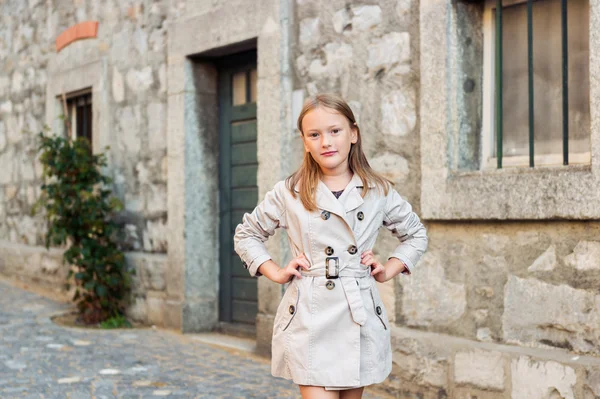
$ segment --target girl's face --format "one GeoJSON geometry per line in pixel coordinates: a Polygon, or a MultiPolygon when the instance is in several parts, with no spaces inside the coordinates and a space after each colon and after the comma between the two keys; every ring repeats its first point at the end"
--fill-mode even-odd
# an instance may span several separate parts
{"type": "Polygon", "coordinates": [[[303,139],[305,151],[310,153],[315,161],[318,163],[324,173],[344,173],[348,167],[348,157],[350,150],[351,144],[356,143],[358,139],[357,129],[350,126],[350,121],[336,110],[320,106],[306,113],[302,121],[303,135],[303,139]]]}

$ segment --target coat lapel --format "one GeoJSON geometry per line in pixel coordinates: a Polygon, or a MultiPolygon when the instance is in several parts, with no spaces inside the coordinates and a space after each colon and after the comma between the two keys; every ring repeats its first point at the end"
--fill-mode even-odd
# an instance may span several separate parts
{"type": "Polygon", "coordinates": [[[350,212],[358,207],[364,203],[364,201],[361,195],[362,182],[360,178],[357,174],[354,174],[350,182],[338,200],[342,203],[346,213],[350,212]]]}
{"type": "Polygon", "coordinates": [[[335,214],[345,219],[345,210],[343,204],[336,198],[328,187],[320,179],[317,186],[316,199],[317,207],[335,214]]]}
{"type": "MultiPolygon", "coordinates": [[[[354,173],[352,178],[345,188],[343,192],[339,198],[336,198],[331,191],[322,180],[319,180],[317,187],[316,196],[317,207],[335,214],[345,219],[347,211],[348,213],[362,205],[364,201],[361,195],[363,184],[358,174],[354,173]]],[[[296,192],[300,191],[298,183],[295,188],[296,192]]],[[[376,187],[372,184],[369,184],[369,187],[376,187]]]]}

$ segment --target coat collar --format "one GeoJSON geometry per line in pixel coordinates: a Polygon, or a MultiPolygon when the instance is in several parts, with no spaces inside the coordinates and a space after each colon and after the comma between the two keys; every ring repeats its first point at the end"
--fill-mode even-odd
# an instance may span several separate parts
{"type": "MultiPolygon", "coordinates": [[[[357,208],[364,203],[364,201],[361,195],[363,184],[358,174],[354,173],[351,179],[338,199],[336,198],[331,191],[320,178],[319,180],[316,192],[316,199],[317,207],[323,210],[326,210],[339,216],[345,218],[346,213],[351,211],[357,208]]],[[[295,192],[299,192],[299,183],[294,188],[295,192]]],[[[369,188],[374,188],[375,184],[369,182],[369,188]]]]}

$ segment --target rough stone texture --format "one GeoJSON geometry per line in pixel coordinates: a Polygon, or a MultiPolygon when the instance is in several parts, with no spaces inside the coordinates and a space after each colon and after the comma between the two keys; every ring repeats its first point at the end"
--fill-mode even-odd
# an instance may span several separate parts
{"type": "Polygon", "coordinates": [[[308,18],[300,21],[300,35],[299,39],[301,44],[306,47],[312,47],[319,42],[319,18],[308,18]]]}
{"type": "MultiPolygon", "coordinates": [[[[481,47],[482,23],[478,23],[478,31],[472,32],[463,28],[467,22],[475,20],[481,21],[481,5],[458,1],[451,4],[444,0],[431,0],[421,3],[419,16],[421,68],[420,73],[420,127],[422,151],[422,176],[421,197],[424,217],[428,219],[447,220],[471,220],[596,219],[600,216],[600,191],[596,189],[600,175],[600,169],[596,164],[546,168],[506,168],[481,171],[475,169],[459,171],[455,168],[456,138],[461,132],[467,111],[471,109],[467,101],[457,101],[463,91],[465,80],[471,71],[466,67],[472,63],[462,62],[464,58],[481,51],[470,52],[469,47],[481,47]],[[475,197],[482,201],[472,201],[475,197]]],[[[598,114],[591,113],[591,157],[596,160],[600,155],[600,135],[593,130],[598,124],[598,114]]],[[[590,5],[590,38],[598,37],[597,29],[600,19],[600,13],[592,1],[590,5]]],[[[600,84],[590,81],[590,109],[594,109],[600,98],[600,84]]],[[[590,71],[591,77],[600,66],[596,63],[600,50],[598,45],[590,45],[590,71]]],[[[473,76],[474,82],[482,83],[482,76],[473,76]]],[[[470,128],[470,132],[478,134],[481,130],[470,128]]]]}
{"type": "Polygon", "coordinates": [[[466,310],[466,291],[464,285],[451,282],[445,275],[441,261],[433,255],[427,253],[422,259],[419,266],[419,279],[406,278],[400,279],[402,286],[402,315],[407,326],[442,326],[447,325],[459,319],[466,310]]]}
{"type": "Polygon", "coordinates": [[[557,265],[556,251],[555,246],[550,246],[545,252],[536,259],[528,269],[528,271],[532,272],[539,271],[552,271],[557,265]]]}
{"type": "Polygon", "coordinates": [[[432,386],[438,388],[446,388],[448,383],[448,365],[450,362],[449,353],[432,348],[429,342],[407,337],[400,337],[396,334],[392,342],[394,366],[399,369],[398,375],[405,379],[409,380],[422,386],[432,386]]]}
{"type": "Polygon", "coordinates": [[[387,152],[386,153],[382,153],[372,158],[369,162],[373,169],[387,178],[393,181],[404,181],[409,175],[409,165],[407,160],[400,155],[387,152]]]}
{"type": "Polygon", "coordinates": [[[600,333],[600,295],[585,290],[575,289],[566,285],[552,285],[533,279],[524,279],[514,276],[510,276],[506,285],[504,296],[504,308],[503,323],[504,339],[508,341],[528,345],[544,344],[563,347],[580,352],[587,352],[600,353],[600,349],[596,338],[600,333]]]}
{"type": "Polygon", "coordinates": [[[454,362],[454,373],[456,384],[464,384],[473,385],[482,389],[503,390],[505,386],[504,360],[502,354],[498,352],[471,351],[467,352],[460,352],[456,354],[454,362]]]}
{"type": "Polygon", "coordinates": [[[407,68],[407,64],[410,60],[410,47],[409,34],[406,32],[393,32],[379,39],[375,39],[369,48],[369,58],[367,62],[367,66],[371,74],[379,73],[381,71],[389,71],[394,69],[396,73],[404,74],[408,72],[407,68]]]}
{"type": "Polygon", "coordinates": [[[577,377],[574,369],[553,361],[542,362],[533,360],[525,356],[522,356],[517,359],[513,359],[511,366],[512,399],[539,399],[554,398],[575,399],[575,385],[577,381],[577,377]]]}
{"type": "MultiPolygon", "coordinates": [[[[42,168],[36,154],[35,134],[46,124],[52,128],[51,134],[64,134],[64,127],[58,117],[64,112],[57,96],[91,88],[93,99],[93,144],[96,152],[105,151],[106,144],[112,147],[107,153],[109,165],[104,172],[115,179],[114,192],[127,206],[121,220],[141,226],[149,225],[149,251],[166,252],[164,235],[156,225],[166,223],[166,179],[160,164],[166,153],[166,119],[165,66],[167,55],[164,24],[170,11],[165,1],[146,7],[136,4],[132,14],[129,6],[121,6],[112,0],[104,2],[76,2],[67,6],[32,0],[28,2],[6,1],[0,4],[0,124],[0,189],[2,200],[0,208],[0,244],[5,272],[40,284],[61,286],[65,268],[47,256],[42,246],[46,227],[41,215],[30,215],[32,207],[40,192],[42,168]],[[98,38],[74,42],[57,53],[54,47],[54,39],[68,27],[86,20],[98,20],[100,28],[98,38]],[[147,156],[149,150],[159,167],[149,169],[147,180],[152,181],[152,187],[141,191],[133,166],[147,156]]],[[[124,242],[126,250],[144,250],[140,239],[124,242]]]]}
{"type": "Polygon", "coordinates": [[[584,388],[586,393],[585,399],[593,397],[600,397],[600,369],[591,369],[586,372],[586,379],[584,388]]]}
{"type": "Polygon", "coordinates": [[[582,241],[577,244],[573,250],[573,252],[564,258],[565,264],[579,270],[585,271],[590,270],[600,270],[600,242],[594,241],[582,241]]]}
{"type": "Polygon", "coordinates": [[[395,91],[383,96],[381,103],[382,121],[383,133],[390,135],[405,136],[413,130],[416,124],[416,118],[415,97],[414,93],[407,91],[403,92],[399,91],[395,91]]]}

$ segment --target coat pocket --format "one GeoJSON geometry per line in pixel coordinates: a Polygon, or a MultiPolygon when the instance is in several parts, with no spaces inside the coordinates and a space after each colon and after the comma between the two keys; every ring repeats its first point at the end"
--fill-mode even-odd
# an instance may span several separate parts
{"type": "Polygon", "coordinates": [[[282,312],[281,319],[279,325],[282,331],[284,331],[288,328],[298,311],[298,305],[299,301],[300,291],[297,284],[292,283],[288,288],[282,299],[283,305],[280,311],[282,312]]]}
{"type": "Polygon", "coordinates": [[[387,330],[387,318],[385,314],[385,309],[383,304],[378,294],[374,294],[373,290],[374,290],[378,289],[375,287],[371,287],[370,290],[371,297],[374,311],[376,315],[379,319],[381,322],[383,326],[383,328],[387,330]]]}

